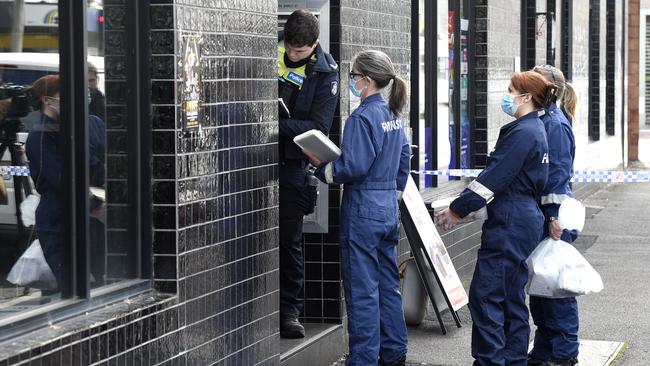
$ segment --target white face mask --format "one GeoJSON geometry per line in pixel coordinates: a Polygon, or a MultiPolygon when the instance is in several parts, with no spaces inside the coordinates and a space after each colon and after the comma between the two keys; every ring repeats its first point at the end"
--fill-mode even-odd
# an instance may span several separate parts
{"type": "Polygon", "coordinates": [[[60,98],[51,97],[47,97],[48,100],[57,102],[57,104],[55,105],[50,104],[49,107],[51,109],[58,115],[60,115],[60,98]]]}

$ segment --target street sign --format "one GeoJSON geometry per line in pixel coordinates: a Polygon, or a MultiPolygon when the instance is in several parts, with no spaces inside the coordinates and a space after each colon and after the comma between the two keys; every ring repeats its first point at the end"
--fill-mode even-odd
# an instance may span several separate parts
{"type": "Polygon", "coordinates": [[[450,310],[457,326],[461,326],[457,311],[468,303],[468,297],[443,242],[412,178],[409,176],[402,198],[401,210],[403,226],[411,248],[411,252],[418,266],[419,271],[443,332],[447,333],[439,312],[446,307],[450,310]]]}

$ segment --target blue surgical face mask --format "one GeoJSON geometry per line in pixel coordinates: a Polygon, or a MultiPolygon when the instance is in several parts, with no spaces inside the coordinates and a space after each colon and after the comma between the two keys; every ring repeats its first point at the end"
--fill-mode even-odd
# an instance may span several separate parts
{"type": "Polygon", "coordinates": [[[55,111],[59,116],[60,114],[60,106],[52,106],[51,109],[55,111]]]}
{"type": "Polygon", "coordinates": [[[348,81],[349,88],[353,95],[357,97],[360,97],[363,90],[364,89],[360,90],[356,89],[356,83],[357,83],[353,78],[349,78],[348,81]]]}
{"type": "MultiPolygon", "coordinates": [[[[515,105],[515,98],[517,97],[509,93],[506,93],[502,96],[501,101],[501,107],[503,111],[507,114],[511,116],[514,116],[517,111],[519,106],[521,106],[521,104],[519,105],[515,105]]],[[[521,94],[517,96],[522,96],[526,94],[521,94]]]]}

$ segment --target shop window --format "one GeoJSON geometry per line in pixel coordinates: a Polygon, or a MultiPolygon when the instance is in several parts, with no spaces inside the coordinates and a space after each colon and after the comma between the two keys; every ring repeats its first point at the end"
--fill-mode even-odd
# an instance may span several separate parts
{"type": "MultiPolygon", "coordinates": [[[[27,319],[26,314],[54,321],[61,313],[56,306],[64,299],[82,303],[93,296],[100,305],[106,294],[135,285],[141,289],[149,286],[136,279],[147,277],[149,270],[139,244],[148,236],[139,229],[148,225],[146,218],[147,169],[140,158],[147,148],[147,141],[137,141],[140,129],[146,127],[141,111],[146,99],[139,88],[146,74],[129,71],[136,66],[143,51],[133,52],[139,34],[137,18],[136,4],[104,5],[102,1],[92,1],[82,7],[62,2],[43,3],[0,1],[0,121],[2,190],[0,197],[0,325],[11,329],[5,335],[20,331],[21,319],[27,319]],[[127,102],[127,95],[132,96],[133,102],[127,102]]],[[[33,326],[43,323],[28,321],[33,326]]]]}
{"type": "MultiPolygon", "coordinates": [[[[473,167],[472,159],[473,99],[474,94],[472,81],[473,63],[472,46],[474,29],[471,19],[472,7],[468,1],[455,2],[449,1],[440,1],[433,3],[420,0],[419,5],[420,26],[418,30],[420,48],[419,99],[420,105],[418,130],[419,168],[428,170],[465,169],[473,167]],[[426,30],[426,24],[435,24],[436,32],[426,30]],[[436,82],[432,84],[426,81],[433,79],[429,75],[435,75],[436,82]]],[[[426,176],[419,181],[422,188],[438,186],[455,178],[443,176],[426,176]]]]}

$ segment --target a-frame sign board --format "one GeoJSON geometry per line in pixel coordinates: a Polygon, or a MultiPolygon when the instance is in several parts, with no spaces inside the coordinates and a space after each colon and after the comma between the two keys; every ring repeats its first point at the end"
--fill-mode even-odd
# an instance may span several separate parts
{"type": "Polygon", "coordinates": [[[441,312],[449,308],[457,326],[462,327],[457,311],[468,303],[468,297],[448,253],[413,179],[409,176],[402,198],[402,202],[400,206],[402,223],[421,277],[434,309],[443,334],[447,333],[441,317],[441,312]]]}

